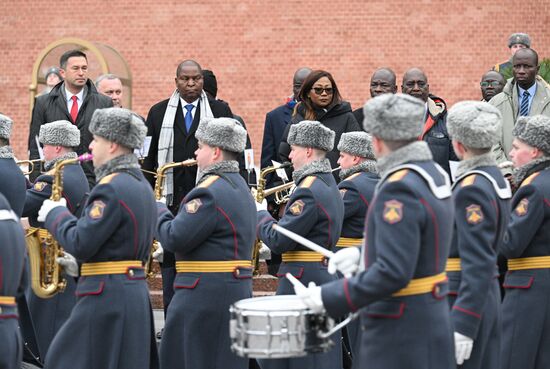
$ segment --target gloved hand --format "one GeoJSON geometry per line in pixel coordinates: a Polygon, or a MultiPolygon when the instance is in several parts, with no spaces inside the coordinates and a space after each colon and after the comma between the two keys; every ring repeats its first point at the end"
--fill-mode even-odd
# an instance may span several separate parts
{"type": "Polygon", "coordinates": [[[62,206],[67,207],[65,198],[62,198],[58,201],[54,201],[49,199],[45,200],[44,201],[38,213],[37,221],[41,222],[45,222],[47,216],[50,211],[56,207],[62,206]]]}
{"type": "Polygon", "coordinates": [[[153,253],[152,255],[153,259],[158,261],[160,263],[164,262],[163,261],[163,257],[164,251],[162,246],[160,242],[157,241],[158,247],[153,253]]]}
{"type": "Polygon", "coordinates": [[[269,247],[262,242],[261,245],[259,252],[259,258],[265,260],[271,259],[271,251],[269,247]]]}
{"type": "Polygon", "coordinates": [[[455,353],[456,361],[458,365],[463,365],[464,361],[469,359],[473,348],[473,339],[472,339],[457,332],[454,332],[455,349],[455,353]]]}
{"type": "Polygon", "coordinates": [[[162,196],[164,197],[162,197],[158,200],[157,201],[158,203],[162,203],[162,204],[166,205],[166,197],[162,196]]]}
{"type": "Polygon", "coordinates": [[[255,202],[256,204],[257,211],[266,210],[267,212],[267,201],[264,199],[261,203],[255,202]]]}
{"type": "Polygon", "coordinates": [[[361,253],[358,247],[348,247],[336,252],[333,256],[329,258],[328,271],[330,274],[334,274],[338,271],[342,273],[345,277],[349,278],[358,270],[361,253]]]}
{"type": "Polygon", "coordinates": [[[302,283],[292,276],[290,278],[287,272],[287,277],[291,282],[293,284],[296,295],[300,297],[305,304],[315,313],[321,313],[325,311],[321,295],[321,286],[316,286],[315,282],[310,282],[308,287],[306,288],[302,283]]]}
{"type": "Polygon", "coordinates": [[[63,267],[66,274],[73,277],[78,277],[79,273],[79,269],[78,264],[74,256],[70,254],[65,251],[62,257],[57,257],[56,259],[57,263],[63,267]]]}

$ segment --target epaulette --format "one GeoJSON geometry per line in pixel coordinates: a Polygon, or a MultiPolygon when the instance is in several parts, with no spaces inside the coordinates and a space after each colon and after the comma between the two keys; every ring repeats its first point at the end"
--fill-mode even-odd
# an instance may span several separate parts
{"type": "Polygon", "coordinates": [[[302,188],[309,188],[317,178],[316,176],[308,176],[300,183],[299,187],[302,188]]]}
{"type": "Polygon", "coordinates": [[[120,173],[113,173],[111,174],[106,176],[100,180],[99,184],[107,184],[111,182],[114,178],[114,177],[118,175],[120,173]]]}
{"type": "Polygon", "coordinates": [[[403,179],[407,174],[409,170],[407,169],[402,169],[404,170],[400,170],[394,173],[388,178],[388,182],[397,182],[403,179]]]}
{"type": "Polygon", "coordinates": [[[537,172],[532,174],[523,181],[520,186],[521,187],[528,185],[541,173],[539,172],[537,172]]]}
{"type": "Polygon", "coordinates": [[[475,182],[476,176],[477,175],[473,174],[469,176],[468,176],[465,178],[460,182],[461,186],[462,187],[466,187],[471,185],[475,182]]]}
{"type": "Polygon", "coordinates": [[[361,172],[356,172],[358,173],[355,173],[351,175],[347,178],[344,180],[351,180],[355,178],[361,174],[361,172]]]}
{"type": "Polygon", "coordinates": [[[217,180],[221,177],[217,175],[211,175],[213,176],[209,176],[207,179],[200,183],[197,187],[200,188],[207,188],[217,180]]]}

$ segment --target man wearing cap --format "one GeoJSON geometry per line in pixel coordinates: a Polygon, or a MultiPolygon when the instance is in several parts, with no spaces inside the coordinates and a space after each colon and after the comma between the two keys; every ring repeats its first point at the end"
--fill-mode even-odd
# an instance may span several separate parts
{"type": "Polygon", "coordinates": [[[505,73],[507,69],[512,69],[512,58],[516,52],[520,49],[527,48],[531,48],[531,40],[528,34],[524,33],[514,33],[509,36],[508,42],[508,46],[510,53],[510,59],[505,62],[497,64],[493,67],[493,70],[500,73],[505,73]]]}
{"type": "Polygon", "coordinates": [[[26,180],[22,172],[17,165],[14,159],[13,149],[10,145],[10,138],[13,122],[11,118],[0,113],[0,174],[3,178],[0,182],[0,193],[6,197],[10,204],[10,208],[16,213],[18,217],[21,217],[25,202],[26,180]]]}
{"type": "Polygon", "coordinates": [[[537,79],[537,74],[539,70],[538,55],[535,50],[528,48],[524,48],[517,51],[512,58],[513,70],[513,74],[514,78],[505,86],[502,92],[491,99],[490,104],[494,106],[501,112],[503,121],[502,132],[499,142],[495,145],[494,150],[498,163],[509,160],[509,153],[512,148],[512,131],[516,122],[519,117],[524,116],[543,115],[550,116],[550,88],[548,88],[546,83],[537,79]]]}
{"type": "Polygon", "coordinates": [[[2,267],[0,269],[0,311],[0,353],[0,368],[20,368],[24,349],[19,326],[19,313],[15,298],[26,288],[24,274],[25,257],[26,253],[24,232],[19,222],[19,218],[11,208],[7,199],[0,192],[0,236],[2,240],[0,244],[0,258],[2,267]]]}
{"type": "Polygon", "coordinates": [[[160,349],[161,368],[174,369],[183,367],[196,368],[248,368],[248,360],[239,357],[230,351],[229,322],[229,306],[236,301],[252,296],[252,280],[251,253],[255,238],[256,215],[254,202],[247,184],[239,174],[237,158],[244,149],[246,142],[246,130],[233,118],[202,119],[195,133],[198,143],[198,148],[195,153],[199,171],[198,184],[184,199],[175,218],[162,201],[157,203],[159,213],[158,230],[159,240],[165,249],[175,253],[177,274],[174,283],[175,293],[168,311],[160,349]]]}
{"type": "Polygon", "coordinates": [[[451,308],[451,320],[454,331],[456,358],[457,364],[464,368],[480,369],[501,368],[500,345],[501,328],[500,309],[500,295],[497,264],[497,254],[507,228],[510,214],[509,205],[511,194],[509,183],[502,175],[491,152],[492,146],[497,142],[501,128],[501,116],[498,110],[486,102],[472,101],[466,101],[455,104],[450,110],[447,121],[448,129],[456,153],[461,160],[457,170],[457,178],[453,185],[453,197],[455,205],[455,225],[450,253],[446,268],[449,280],[449,304],[451,308]]]}
{"type": "MultiPolygon", "coordinates": [[[[394,71],[390,68],[384,67],[376,70],[372,75],[370,81],[370,90],[369,88],[371,98],[386,93],[390,93],[395,94],[397,91],[396,80],[396,76],[394,71]]],[[[362,126],[364,117],[363,112],[363,106],[353,111],[353,114],[360,126],[362,126]]]]}
{"type": "MultiPolygon", "coordinates": [[[[45,162],[44,167],[47,172],[39,176],[33,185],[27,191],[23,216],[29,218],[30,225],[34,227],[43,228],[43,224],[37,220],[39,210],[43,202],[51,196],[54,177],[54,166],[60,161],[78,158],[73,148],[78,147],[80,142],[80,133],[77,127],[67,121],[58,121],[42,125],[40,129],[39,140],[43,147],[45,162]]],[[[41,354],[45,357],[53,337],[68,318],[76,300],[74,295],[76,287],[74,278],[66,276],[67,285],[63,293],[59,293],[50,298],[43,299],[30,292],[28,297],[29,307],[35,327],[41,354]]],[[[65,166],[63,170],[62,183],[63,189],[62,194],[66,201],[70,212],[79,218],[89,189],[86,176],[79,162],[65,166]]]]}
{"type": "Polygon", "coordinates": [[[503,323],[502,368],[507,369],[523,368],[528,369],[540,369],[550,367],[550,353],[548,349],[550,333],[550,321],[549,317],[550,305],[548,298],[550,294],[550,248],[550,208],[549,204],[550,192],[550,118],[538,115],[529,117],[519,117],[513,132],[514,138],[510,155],[516,169],[513,176],[515,184],[519,187],[512,200],[510,222],[501,247],[501,253],[508,258],[508,272],[503,283],[506,291],[502,307],[503,323]]]}
{"type": "Polygon", "coordinates": [[[89,127],[94,139],[90,144],[98,183],[92,190],[81,218],[77,218],[70,212],[64,199],[60,201],[45,200],[39,212],[38,221],[44,221],[45,226],[65,249],[66,255],[57,261],[64,266],[67,274],[78,275],[77,261],[82,264],[76,290],[77,302],[69,318],[56,335],[49,349],[45,364],[45,368],[84,368],[88,369],[125,368],[157,368],[158,362],[149,295],[142,265],[148,259],[156,226],[156,209],[154,197],[150,186],[141,173],[137,157],[132,152],[141,146],[147,130],[142,120],[134,112],[119,108],[98,109],[94,114],[89,127]]]}
{"type": "Polygon", "coordinates": [[[47,71],[45,75],[46,87],[41,93],[41,95],[46,94],[48,94],[53,88],[55,86],[62,81],[63,81],[63,77],[61,75],[60,69],[56,67],[52,67],[47,70],[47,71]]]}
{"type": "Polygon", "coordinates": [[[361,257],[357,254],[350,255],[345,249],[329,259],[329,267],[346,275],[359,268],[359,273],[350,278],[343,278],[320,287],[297,285],[295,291],[310,308],[316,311],[326,311],[331,317],[340,317],[350,312],[360,311],[362,331],[361,344],[358,361],[374,368],[399,369],[404,368],[451,368],[455,367],[452,334],[447,301],[447,279],[444,271],[451,241],[454,210],[448,178],[439,166],[435,166],[430,149],[424,141],[416,141],[422,130],[424,118],[424,104],[418,99],[402,94],[387,94],[370,99],[364,107],[364,129],[373,135],[373,150],[378,160],[377,167],[381,177],[375,196],[369,206],[366,222],[366,238],[361,257]]]}
{"type": "MultiPolygon", "coordinates": [[[[326,154],[333,149],[335,136],[334,132],[319,122],[306,120],[290,126],[288,139],[291,149],[289,157],[294,166],[293,178],[296,186],[290,197],[283,216],[278,222],[261,205],[258,210],[258,237],[273,251],[282,255],[282,263],[277,274],[280,278],[276,295],[294,294],[293,287],[285,277],[288,272],[305,284],[312,282],[322,284],[334,280],[338,277],[328,274],[324,256],[308,249],[275,231],[272,225],[277,224],[308,239],[329,250],[333,250],[341,232],[344,213],[344,206],[326,154]]],[[[339,333],[334,333],[335,346],[326,353],[309,355],[304,358],[264,360],[260,364],[263,369],[278,368],[342,368],[342,353],[339,333]]]]}

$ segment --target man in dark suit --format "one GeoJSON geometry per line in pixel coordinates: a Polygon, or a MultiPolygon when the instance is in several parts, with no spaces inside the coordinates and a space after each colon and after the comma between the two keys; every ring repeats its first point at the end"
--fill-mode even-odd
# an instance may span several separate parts
{"type": "MultiPolygon", "coordinates": [[[[193,157],[198,145],[195,133],[201,118],[208,116],[215,117],[234,117],[228,105],[212,99],[208,99],[203,89],[203,81],[202,67],[194,60],[184,60],[177,68],[175,81],[176,89],[170,98],[155,104],[150,110],[146,120],[146,124],[151,141],[149,152],[142,165],[145,170],[154,171],[164,163],[182,161],[193,157]]],[[[175,215],[178,211],[179,205],[187,193],[196,186],[197,166],[176,168],[166,180],[164,191],[171,212],[175,215]]],[[[175,263],[174,254],[166,251],[163,256],[161,267],[163,282],[163,301],[165,313],[174,293],[172,285],[175,277],[175,263]]],[[[154,178],[148,174],[149,181],[154,184],[154,178]]]]}

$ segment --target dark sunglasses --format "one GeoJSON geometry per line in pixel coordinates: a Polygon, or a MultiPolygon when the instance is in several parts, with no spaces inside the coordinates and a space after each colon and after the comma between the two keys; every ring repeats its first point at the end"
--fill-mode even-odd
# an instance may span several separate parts
{"type": "Polygon", "coordinates": [[[316,95],[320,95],[324,92],[322,91],[326,92],[327,95],[332,95],[333,93],[333,88],[331,87],[324,88],[318,87],[313,87],[312,89],[315,93],[316,95]]]}

